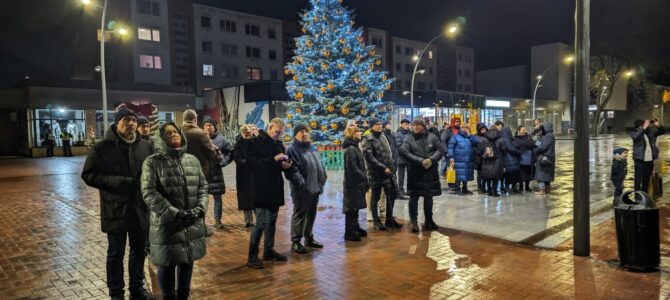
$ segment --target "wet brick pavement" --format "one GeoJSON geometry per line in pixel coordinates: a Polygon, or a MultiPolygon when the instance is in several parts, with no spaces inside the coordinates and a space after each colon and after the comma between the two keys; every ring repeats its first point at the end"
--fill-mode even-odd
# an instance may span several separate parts
{"type": "MultiPolygon", "coordinates": [[[[245,267],[249,230],[242,227],[242,215],[237,211],[234,190],[224,196],[224,228],[208,239],[208,255],[196,263],[192,289],[192,299],[396,299],[460,299],[667,299],[670,293],[670,215],[664,205],[662,213],[662,265],[660,273],[631,273],[613,267],[607,260],[616,259],[616,244],[614,240],[612,219],[607,219],[592,229],[593,258],[572,257],[569,242],[561,244],[556,250],[544,250],[467,232],[451,229],[413,234],[406,227],[400,232],[370,232],[370,236],[359,243],[343,242],[343,217],[338,199],[328,193],[320,204],[314,234],[326,247],[306,255],[289,253],[290,203],[281,209],[277,227],[276,250],[290,256],[288,262],[268,264],[265,270],[252,270],[245,267]]],[[[106,299],[105,266],[106,237],[99,230],[98,193],[84,184],[79,178],[83,157],[69,158],[17,159],[0,159],[0,250],[0,294],[4,299],[106,299]]],[[[155,283],[155,269],[148,266],[150,277],[155,283]]],[[[366,228],[365,215],[361,213],[361,222],[366,228]]],[[[158,285],[152,284],[153,291],[158,292],[158,285]]]]}

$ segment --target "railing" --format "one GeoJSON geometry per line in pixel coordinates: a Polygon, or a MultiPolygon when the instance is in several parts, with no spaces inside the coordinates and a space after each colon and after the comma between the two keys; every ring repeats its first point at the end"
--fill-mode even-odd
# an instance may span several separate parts
{"type": "Polygon", "coordinates": [[[344,166],[344,152],[340,146],[322,146],[317,148],[318,152],[320,153],[321,159],[323,163],[327,170],[343,170],[344,166]]]}

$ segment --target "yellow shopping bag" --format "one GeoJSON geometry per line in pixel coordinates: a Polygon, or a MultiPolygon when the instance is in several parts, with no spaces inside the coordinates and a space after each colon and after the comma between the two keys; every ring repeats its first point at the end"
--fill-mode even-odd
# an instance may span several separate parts
{"type": "Polygon", "coordinates": [[[446,179],[447,184],[455,184],[456,182],[456,172],[454,167],[454,163],[452,161],[449,166],[447,170],[447,174],[446,179]]]}

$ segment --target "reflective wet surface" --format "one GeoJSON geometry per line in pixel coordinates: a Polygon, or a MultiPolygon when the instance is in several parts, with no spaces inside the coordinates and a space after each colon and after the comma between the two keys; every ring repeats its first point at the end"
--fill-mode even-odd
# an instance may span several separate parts
{"type": "MultiPolygon", "coordinates": [[[[533,195],[491,198],[476,195],[467,197],[445,195],[436,200],[435,215],[443,229],[431,232],[411,233],[406,227],[399,231],[385,232],[370,231],[370,236],[359,243],[343,242],[344,219],[341,210],[341,173],[331,171],[327,191],[321,200],[315,228],[315,238],[325,244],[325,248],[303,255],[290,253],[290,200],[279,212],[275,250],[290,256],[288,262],[268,263],[263,271],[246,268],[249,231],[243,227],[243,215],[236,209],[235,191],[230,189],[224,197],[224,228],[208,239],[208,255],[196,262],[192,290],[192,299],[270,299],[281,298],[330,299],[425,298],[518,299],[576,298],[583,299],[666,299],[670,294],[670,215],[665,198],[661,198],[661,271],[652,273],[633,273],[618,269],[608,261],[616,259],[616,243],[610,206],[609,163],[614,146],[631,146],[627,138],[600,142],[592,147],[592,211],[597,212],[592,219],[592,258],[573,257],[571,250],[571,141],[561,141],[558,146],[559,160],[555,194],[544,198],[533,195]],[[528,241],[530,237],[556,250],[545,250],[510,241],[528,241]],[[537,234],[553,228],[558,230],[545,238],[537,234]]],[[[84,157],[60,158],[37,159],[0,159],[0,284],[2,299],[106,299],[105,266],[106,237],[100,230],[98,194],[96,190],[86,187],[79,177],[84,157]]],[[[151,288],[158,294],[154,267],[148,267],[147,274],[151,288]]],[[[406,220],[406,201],[399,201],[396,214],[406,220]]],[[[226,168],[227,186],[234,187],[233,166],[226,168]]],[[[667,139],[660,140],[664,161],[669,149],[667,139]]],[[[361,211],[360,222],[366,229],[365,213],[361,211]]],[[[632,179],[632,161],[628,169],[632,179]]]]}

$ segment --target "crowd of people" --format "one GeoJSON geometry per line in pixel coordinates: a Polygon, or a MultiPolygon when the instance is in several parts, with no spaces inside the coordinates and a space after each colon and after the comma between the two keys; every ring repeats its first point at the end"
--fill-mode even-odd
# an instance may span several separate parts
{"type": "MultiPolygon", "coordinates": [[[[82,178],[88,185],[100,190],[102,231],[108,234],[107,279],[110,296],[114,299],[124,298],[123,261],[127,243],[130,247],[129,260],[129,288],[131,299],[154,299],[146,289],[143,268],[146,256],[156,265],[160,289],[165,299],[188,299],[194,262],[206,254],[206,238],[216,233],[205,224],[210,194],[214,202],[213,220],[215,229],[222,229],[222,196],[226,191],[222,168],[235,160],[238,208],[244,214],[244,227],[251,228],[247,266],[256,269],[264,268],[264,261],[286,261],[287,257],[273,249],[279,208],[284,205],[284,180],[288,180],[293,208],[291,222],[291,251],[302,254],[325,246],[315,239],[313,230],[320,196],[329,176],[310,137],[311,128],[302,123],[292,127],[293,142],[286,149],[282,139],[288,128],[280,118],[272,119],[265,130],[252,125],[243,125],[233,144],[229,142],[218,132],[216,120],[208,119],[199,122],[197,113],[189,109],[184,112],[182,126],[170,121],[162,123],[152,130],[149,120],[124,107],[116,112],[114,122],[101,140],[93,146],[83,167],[82,178]],[[265,238],[260,260],[260,238],[265,238]]],[[[389,121],[375,118],[357,122],[348,122],[342,145],[344,153],[343,212],[345,216],[344,240],[359,241],[369,234],[359,224],[359,210],[368,208],[373,229],[381,231],[403,228],[392,214],[396,198],[409,199],[410,231],[419,232],[418,201],[423,197],[424,231],[439,228],[433,220],[433,197],[443,194],[443,178],[448,167],[455,169],[456,182],[445,186],[452,194],[469,195],[468,183],[476,178],[478,191],[493,196],[528,191],[531,179],[543,182],[539,194],[549,193],[554,174],[555,149],[552,124],[537,120],[531,134],[523,127],[516,128],[516,135],[500,121],[489,127],[478,123],[475,131],[455,117],[441,132],[422,117],[403,121],[394,134],[389,121]]]]}

